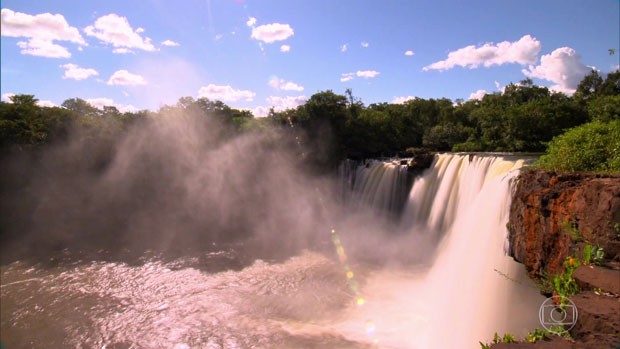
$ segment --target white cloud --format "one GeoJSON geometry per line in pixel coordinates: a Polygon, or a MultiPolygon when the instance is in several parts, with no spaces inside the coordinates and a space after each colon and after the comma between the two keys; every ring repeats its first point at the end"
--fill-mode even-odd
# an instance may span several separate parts
{"type": "Polygon", "coordinates": [[[147,37],[144,38],[140,35],[145,29],[139,28],[134,31],[126,18],[113,13],[106,15],[98,18],[93,25],[87,27],[83,30],[87,35],[96,37],[103,42],[112,45],[116,48],[137,49],[148,51],[156,51],[151,39],[147,37]]]}
{"type": "Polygon", "coordinates": [[[2,9],[0,27],[2,36],[36,38],[41,40],[50,41],[56,40],[63,41],[68,41],[87,46],[88,45],[79,32],[77,28],[69,26],[63,15],[58,14],[54,15],[49,13],[39,14],[34,16],[27,14],[13,11],[9,9],[2,9]]]}
{"type": "Polygon", "coordinates": [[[114,48],[112,52],[116,54],[131,54],[135,53],[133,51],[126,48],[114,48]]]}
{"type": "Polygon", "coordinates": [[[402,96],[400,97],[394,97],[392,101],[393,104],[403,104],[408,101],[416,99],[416,97],[412,96],[402,96]]]}
{"type": "Polygon", "coordinates": [[[501,85],[498,81],[495,81],[494,83],[497,90],[502,91],[503,91],[503,89],[501,85]]]}
{"type": "Polygon", "coordinates": [[[70,58],[71,54],[65,47],[55,44],[51,41],[43,40],[37,38],[33,38],[28,41],[21,41],[16,44],[23,50],[19,51],[23,54],[51,58],[70,58]]]}
{"type": "Polygon", "coordinates": [[[64,64],[59,67],[66,69],[62,78],[65,79],[83,80],[88,78],[92,76],[96,76],[100,74],[94,69],[90,68],[82,68],[74,64],[64,64]]]}
{"type": "Polygon", "coordinates": [[[307,101],[307,97],[302,95],[298,96],[286,96],[288,97],[271,96],[267,98],[268,103],[273,107],[275,111],[282,111],[287,109],[291,109],[303,104],[307,101]]]}
{"type": "Polygon", "coordinates": [[[470,94],[469,99],[470,100],[482,100],[482,98],[489,93],[485,90],[481,89],[482,90],[478,90],[475,92],[470,94]]]}
{"type": "Polygon", "coordinates": [[[364,71],[357,71],[356,74],[357,77],[366,78],[373,78],[379,75],[380,73],[380,72],[373,70],[368,70],[364,71]]]}
{"type": "Polygon", "coordinates": [[[556,84],[550,87],[552,90],[569,94],[574,93],[579,83],[592,69],[581,63],[581,57],[572,48],[566,47],[555,49],[551,54],[541,56],[540,64],[536,66],[530,64],[529,69],[521,70],[525,75],[532,78],[537,78],[550,81],[556,84]]]}
{"type": "Polygon", "coordinates": [[[408,50],[406,51],[405,51],[404,55],[409,56],[413,56],[415,54],[412,50],[408,50]]]}
{"type": "Polygon", "coordinates": [[[5,102],[12,103],[11,99],[9,98],[15,95],[14,93],[5,93],[1,95],[1,100],[5,102]]]}
{"type": "Polygon", "coordinates": [[[348,44],[343,44],[340,48],[341,52],[347,52],[348,48],[348,44]]]}
{"type": "Polygon", "coordinates": [[[136,112],[140,110],[132,105],[124,105],[116,103],[112,99],[108,98],[93,98],[91,99],[86,99],[86,101],[94,107],[98,109],[103,110],[104,107],[108,106],[112,106],[117,108],[121,112],[136,112]]]}
{"type": "Polygon", "coordinates": [[[24,37],[29,38],[29,42],[18,42],[18,46],[22,49],[21,53],[30,55],[54,58],[67,58],[71,56],[70,52],[64,47],[56,44],[52,41],[67,41],[86,46],[88,45],[84,39],[80,34],[77,28],[69,26],[63,15],[58,14],[54,15],[47,13],[32,15],[13,11],[9,9],[1,9],[0,32],[2,36],[13,37],[24,37]]]}
{"type": "Polygon", "coordinates": [[[291,45],[283,45],[280,47],[280,51],[284,53],[289,52],[290,52],[291,47],[289,46],[291,45]]]}
{"type": "Polygon", "coordinates": [[[229,101],[237,101],[239,100],[252,101],[256,93],[248,90],[234,90],[231,86],[227,85],[220,85],[209,84],[208,86],[204,86],[199,89],[198,94],[198,98],[206,98],[214,100],[218,100],[226,102],[229,101]]]}
{"type": "Polygon", "coordinates": [[[456,66],[466,67],[472,69],[480,66],[489,67],[495,65],[499,65],[511,63],[515,63],[523,65],[535,63],[542,44],[536,39],[527,34],[522,38],[515,42],[504,41],[497,44],[487,44],[477,47],[473,45],[468,46],[449,53],[446,60],[436,62],[423,68],[424,71],[435,70],[443,71],[454,68],[456,66]]]}
{"type": "Polygon", "coordinates": [[[164,46],[173,47],[180,46],[180,44],[174,41],[170,40],[166,40],[160,43],[164,46]]]}
{"type": "Polygon", "coordinates": [[[258,106],[253,109],[251,109],[252,114],[256,117],[264,117],[268,116],[269,113],[271,108],[269,107],[262,106],[258,106]]]}
{"type": "Polygon", "coordinates": [[[350,81],[354,79],[354,73],[342,73],[341,76],[340,81],[342,82],[346,82],[350,81]]]}
{"type": "Polygon", "coordinates": [[[246,21],[246,25],[249,27],[251,27],[255,25],[257,20],[256,19],[255,17],[248,17],[250,18],[246,21]]]}
{"type": "Polygon", "coordinates": [[[38,100],[36,104],[40,107],[57,107],[58,105],[53,102],[49,100],[38,100]]]}
{"type": "Polygon", "coordinates": [[[369,43],[367,42],[361,42],[361,46],[364,48],[368,48],[369,47],[369,43]]]}
{"type": "Polygon", "coordinates": [[[146,84],[146,80],[142,76],[128,72],[127,70],[119,70],[115,72],[109,79],[107,83],[109,85],[142,85],[146,84]]]}
{"type": "Polygon", "coordinates": [[[269,80],[268,85],[273,88],[276,89],[288,91],[303,91],[304,87],[299,85],[293,82],[287,81],[286,81],[277,77],[274,77],[269,80]]]}
{"type": "Polygon", "coordinates": [[[287,24],[273,23],[272,24],[262,25],[252,29],[251,38],[268,43],[272,43],[276,41],[281,41],[286,39],[295,34],[291,26],[287,24]]]}

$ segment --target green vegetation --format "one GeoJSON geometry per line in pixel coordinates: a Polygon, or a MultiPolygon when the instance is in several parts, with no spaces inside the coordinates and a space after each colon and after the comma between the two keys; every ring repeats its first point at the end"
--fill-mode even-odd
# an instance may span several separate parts
{"type": "MultiPolygon", "coordinates": [[[[559,325],[555,325],[549,329],[542,329],[538,328],[528,333],[523,340],[524,342],[533,343],[551,338],[553,336],[559,336],[566,339],[572,339],[569,332],[565,330],[563,326],[559,325]]],[[[479,342],[481,349],[490,349],[494,344],[507,343],[515,343],[516,341],[515,336],[511,334],[505,334],[502,338],[495,332],[493,341],[487,344],[479,342]]]]}
{"type": "Polygon", "coordinates": [[[565,301],[566,297],[571,296],[579,292],[579,287],[576,282],[572,275],[572,274],[581,264],[579,260],[572,257],[568,257],[563,264],[564,268],[564,273],[554,276],[553,281],[553,286],[554,294],[559,296],[561,301],[565,301]]]}
{"type": "Polygon", "coordinates": [[[571,296],[579,292],[579,287],[571,274],[582,264],[580,260],[574,257],[567,257],[563,264],[563,272],[556,275],[551,275],[546,273],[540,276],[539,280],[542,293],[551,294],[560,298],[561,301],[565,301],[567,297],[571,296]]]}
{"type": "Polygon", "coordinates": [[[547,153],[540,158],[537,165],[543,168],[558,171],[585,171],[608,172],[620,172],[620,119],[608,122],[594,121],[574,128],[561,135],[554,138],[549,144],[547,153]]]}
{"type": "Polygon", "coordinates": [[[246,132],[262,132],[275,129],[300,137],[303,150],[310,162],[331,168],[343,158],[357,159],[396,155],[409,148],[439,151],[495,151],[518,152],[548,152],[537,164],[542,167],[562,171],[591,171],[620,172],[620,71],[610,73],[604,78],[593,70],[580,84],[572,97],[536,85],[529,79],[507,86],[504,91],[485,95],[481,100],[459,101],[455,103],[448,99],[428,99],[416,98],[401,104],[376,103],[366,106],[348,90],[342,95],[329,91],[321,91],[311,96],[306,103],[295,108],[282,111],[272,110],[266,118],[254,118],[251,112],[234,109],[219,101],[182,97],[175,106],[164,106],[158,111],[121,112],[111,105],[99,110],[80,98],[67,99],[60,107],[39,107],[33,95],[18,95],[11,97],[11,103],[0,102],[0,152],[9,149],[27,151],[52,143],[66,141],[72,133],[111,147],[131,125],[139,124],[141,120],[169,115],[194,115],[213,125],[216,119],[221,140],[246,132]]]}
{"type": "Polygon", "coordinates": [[[603,264],[605,254],[603,248],[599,246],[595,246],[593,249],[593,256],[592,260],[594,264],[598,265],[602,265],[602,262],[603,264]]]}
{"type": "Polygon", "coordinates": [[[502,337],[499,336],[497,332],[494,334],[494,338],[492,342],[487,344],[480,342],[479,343],[482,349],[490,349],[493,344],[508,343],[514,343],[516,342],[515,337],[514,335],[507,333],[502,337]]]}
{"type": "Polygon", "coordinates": [[[528,333],[525,339],[526,342],[533,343],[543,340],[547,338],[548,338],[549,332],[548,330],[540,329],[538,328],[528,333]]]}
{"type": "Polygon", "coordinates": [[[589,265],[591,264],[600,265],[603,263],[605,254],[603,248],[599,246],[593,246],[590,244],[585,244],[583,251],[583,261],[584,265],[589,265]]]}

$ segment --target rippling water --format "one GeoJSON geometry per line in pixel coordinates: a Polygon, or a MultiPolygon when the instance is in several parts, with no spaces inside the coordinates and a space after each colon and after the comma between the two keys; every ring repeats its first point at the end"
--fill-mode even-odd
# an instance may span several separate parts
{"type": "Polygon", "coordinates": [[[41,347],[118,348],[362,348],[369,345],[347,338],[333,328],[343,310],[354,305],[353,294],[348,288],[340,265],[320,254],[307,252],[280,263],[270,263],[260,260],[238,271],[209,272],[209,263],[221,264],[234,259],[231,251],[220,251],[201,256],[165,262],[157,258],[149,258],[133,265],[118,262],[80,261],[48,267],[17,262],[2,267],[2,325],[2,342],[8,348],[41,347]]]}

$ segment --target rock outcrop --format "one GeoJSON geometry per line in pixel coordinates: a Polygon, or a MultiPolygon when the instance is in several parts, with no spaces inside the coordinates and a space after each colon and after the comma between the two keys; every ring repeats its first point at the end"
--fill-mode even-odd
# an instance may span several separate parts
{"type": "Polygon", "coordinates": [[[572,255],[581,255],[581,250],[585,244],[601,247],[605,254],[605,261],[620,261],[620,177],[584,174],[561,174],[540,170],[527,170],[519,176],[512,202],[509,223],[510,254],[516,260],[524,264],[532,278],[546,272],[553,274],[562,273],[564,259],[572,255]]]}
{"type": "Polygon", "coordinates": [[[620,345],[620,254],[620,176],[608,176],[585,174],[561,174],[540,170],[528,170],[520,175],[513,196],[508,228],[511,247],[510,253],[513,258],[524,265],[531,277],[535,279],[547,275],[547,280],[551,275],[563,273],[563,262],[570,256],[582,259],[585,244],[600,247],[604,252],[604,259],[598,262],[607,266],[603,268],[590,265],[580,267],[571,274],[581,289],[577,294],[570,297],[579,311],[578,320],[570,331],[571,341],[554,336],[535,343],[505,343],[493,345],[492,349],[511,348],[614,348],[620,345]]]}

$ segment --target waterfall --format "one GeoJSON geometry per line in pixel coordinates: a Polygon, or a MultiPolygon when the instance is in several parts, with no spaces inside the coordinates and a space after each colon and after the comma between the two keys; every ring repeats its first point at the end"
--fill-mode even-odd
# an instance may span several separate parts
{"type": "Polygon", "coordinates": [[[351,162],[344,162],[340,169],[342,181],[341,185],[349,189],[350,193],[346,199],[347,204],[353,208],[357,209],[363,206],[368,207],[382,214],[389,216],[396,216],[400,214],[407,200],[407,166],[396,162],[386,162],[373,160],[369,162],[362,164],[353,169],[351,162]]]}
{"type": "Polygon", "coordinates": [[[518,169],[524,165],[524,160],[509,161],[502,157],[452,154],[439,154],[430,168],[414,185],[410,193],[404,217],[405,224],[421,225],[434,232],[444,232],[451,227],[456,218],[467,210],[485,185],[498,176],[512,176],[511,171],[518,169]]]}
{"type": "MultiPolygon", "coordinates": [[[[362,291],[366,297],[366,305],[351,310],[351,320],[342,324],[344,331],[354,331],[360,318],[372,322],[374,341],[386,347],[395,348],[479,348],[479,342],[490,342],[495,332],[501,334],[510,333],[522,339],[528,331],[540,326],[537,316],[543,298],[526,274],[524,267],[505,255],[508,216],[511,198],[511,182],[524,164],[523,160],[497,156],[480,156],[453,154],[442,154],[436,156],[430,168],[414,182],[401,217],[400,226],[403,233],[413,236],[432,236],[431,243],[423,246],[409,245],[411,253],[434,248],[434,254],[426,269],[415,268],[401,271],[376,272],[367,279],[362,291]]],[[[373,192],[372,197],[381,197],[384,203],[392,188],[390,183],[377,183],[381,177],[376,173],[377,178],[364,180],[366,187],[361,192],[373,192]]],[[[372,170],[380,165],[373,164],[372,170]]]]}

